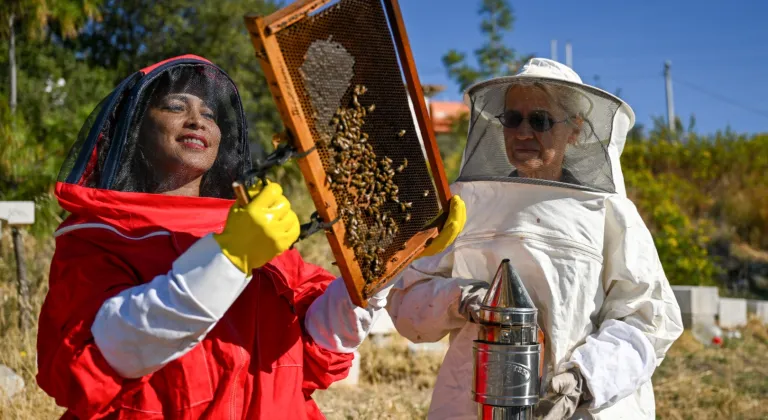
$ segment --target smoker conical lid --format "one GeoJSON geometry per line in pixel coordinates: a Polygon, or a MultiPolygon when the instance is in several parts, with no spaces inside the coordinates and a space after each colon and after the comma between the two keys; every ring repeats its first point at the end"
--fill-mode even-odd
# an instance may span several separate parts
{"type": "Polygon", "coordinates": [[[509,259],[504,259],[501,263],[481,306],[481,318],[487,322],[506,324],[514,324],[535,323],[537,310],[532,301],[518,273],[511,264],[509,259]]]}

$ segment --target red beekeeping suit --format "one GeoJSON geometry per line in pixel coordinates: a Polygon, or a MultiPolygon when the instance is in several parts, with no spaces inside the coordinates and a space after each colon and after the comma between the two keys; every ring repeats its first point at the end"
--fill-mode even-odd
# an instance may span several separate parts
{"type": "Polygon", "coordinates": [[[251,165],[242,110],[237,90],[225,73],[206,60],[185,55],[142,70],[125,80],[93,113],[62,170],[55,192],[62,207],[72,213],[56,231],[56,250],[50,271],[50,288],[41,311],[38,336],[38,385],[68,411],[62,418],[221,419],[324,418],[310,396],[315,389],[322,389],[347,376],[353,356],[321,349],[305,330],[304,318],[309,306],[335,277],[317,266],[304,262],[296,251],[287,251],[255,271],[249,280],[218,257],[221,252],[209,234],[222,230],[233,201],[226,181],[220,189],[213,187],[199,198],[144,193],[130,177],[132,129],[125,121],[135,121],[136,110],[144,106],[147,86],[160,76],[170,74],[173,81],[186,71],[205,75],[214,86],[221,106],[222,147],[232,153],[219,155],[221,173],[238,173],[251,165]],[[197,293],[184,282],[190,279],[209,286],[210,293],[197,293]],[[119,301],[122,309],[107,316],[101,307],[119,301]],[[115,365],[121,354],[139,362],[115,365]]]}

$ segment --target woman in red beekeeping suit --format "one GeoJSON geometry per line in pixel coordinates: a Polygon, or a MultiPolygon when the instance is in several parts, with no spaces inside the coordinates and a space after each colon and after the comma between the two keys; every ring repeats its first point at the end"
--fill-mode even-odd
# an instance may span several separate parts
{"type": "MultiPolygon", "coordinates": [[[[248,190],[253,199],[244,209],[234,205],[231,183],[250,168],[250,154],[242,105],[235,85],[223,71],[201,57],[182,56],[145,68],[126,79],[93,111],[63,166],[55,189],[60,205],[71,214],[56,231],[56,251],[51,266],[49,291],[41,311],[38,336],[38,385],[66,410],[63,419],[109,418],[310,419],[324,418],[310,396],[315,389],[323,389],[348,374],[353,354],[386,301],[386,291],[373,298],[367,310],[353,306],[341,279],[305,261],[290,247],[299,236],[299,222],[278,184],[257,185],[248,190]]],[[[453,221],[428,251],[434,253],[453,239],[462,226],[453,221]]],[[[453,202],[451,217],[463,215],[459,198],[453,202]]]]}

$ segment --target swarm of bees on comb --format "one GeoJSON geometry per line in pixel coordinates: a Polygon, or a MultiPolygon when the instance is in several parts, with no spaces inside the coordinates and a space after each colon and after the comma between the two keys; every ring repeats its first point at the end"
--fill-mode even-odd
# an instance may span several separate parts
{"type": "MultiPolygon", "coordinates": [[[[382,275],[386,267],[385,250],[393,241],[399,231],[401,223],[407,223],[411,218],[409,210],[413,203],[399,201],[399,190],[393,178],[408,167],[407,158],[396,164],[389,157],[377,158],[367,134],[363,130],[366,116],[375,111],[375,103],[364,107],[359,100],[367,91],[366,86],[358,85],[354,88],[350,107],[339,107],[330,122],[333,134],[325,137],[319,142],[319,146],[327,148],[331,157],[331,166],[326,180],[337,199],[341,216],[347,219],[345,240],[353,250],[366,282],[369,283],[382,275]],[[383,208],[386,203],[395,203],[401,212],[393,215],[383,208]]],[[[405,129],[397,133],[398,138],[405,136],[405,129]]]]}

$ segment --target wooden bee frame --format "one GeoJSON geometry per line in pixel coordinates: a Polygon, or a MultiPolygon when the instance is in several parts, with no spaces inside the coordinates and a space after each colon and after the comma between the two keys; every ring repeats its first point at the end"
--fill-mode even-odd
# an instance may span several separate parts
{"type": "MultiPolygon", "coordinates": [[[[419,255],[439,232],[446,215],[451,195],[409,44],[397,0],[301,0],[293,3],[266,17],[247,15],[245,20],[255,51],[288,134],[288,138],[301,156],[298,163],[319,216],[326,222],[339,220],[340,213],[335,196],[326,180],[328,175],[320,155],[316,150],[317,134],[313,132],[315,121],[308,118],[305,94],[298,90],[294,68],[289,67],[278,37],[285,31],[310,23],[314,13],[330,3],[335,3],[337,8],[376,8],[376,16],[386,16],[385,23],[391,33],[388,46],[380,42],[390,58],[389,46],[396,52],[401,77],[399,84],[404,77],[408,95],[411,99],[416,122],[426,155],[421,154],[422,165],[417,176],[430,175],[436,197],[432,198],[442,210],[430,223],[426,223],[416,232],[403,239],[396,252],[388,254],[383,275],[373,281],[365,280],[352,248],[345,243],[346,227],[344,223],[334,223],[326,234],[340,271],[353,301],[357,306],[366,307],[368,298],[378,289],[398,274],[419,255]]],[[[345,31],[344,25],[335,25],[330,30],[326,27],[310,35],[297,33],[296,37],[334,36],[334,30],[345,31]]],[[[355,14],[348,14],[348,20],[355,20],[355,14]]],[[[397,105],[408,107],[407,100],[397,105]]],[[[430,189],[423,189],[426,198],[430,189]]],[[[366,60],[357,62],[365,66],[366,60]]],[[[404,137],[401,129],[399,136],[404,137]]]]}

